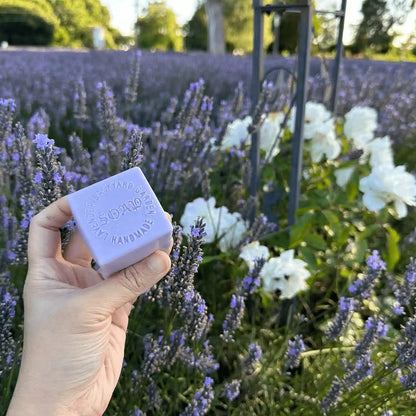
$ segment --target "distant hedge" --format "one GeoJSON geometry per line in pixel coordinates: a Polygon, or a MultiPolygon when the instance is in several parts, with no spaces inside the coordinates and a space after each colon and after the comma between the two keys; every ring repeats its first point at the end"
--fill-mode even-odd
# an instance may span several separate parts
{"type": "Polygon", "coordinates": [[[50,4],[44,0],[32,0],[29,2],[26,0],[2,0],[0,7],[0,41],[5,40],[13,45],[47,45],[53,42],[55,32],[58,25],[58,21],[50,4]]]}

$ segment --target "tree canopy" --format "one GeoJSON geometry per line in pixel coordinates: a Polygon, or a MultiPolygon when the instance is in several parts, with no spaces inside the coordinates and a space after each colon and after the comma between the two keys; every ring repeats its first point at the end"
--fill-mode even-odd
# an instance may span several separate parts
{"type": "Polygon", "coordinates": [[[0,36],[11,44],[30,45],[46,45],[51,44],[65,46],[92,47],[92,28],[98,26],[103,27],[106,31],[106,38],[107,46],[111,47],[115,46],[114,38],[119,35],[118,31],[110,26],[110,15],[108,9],[101,4],[100,0],[2,0],[0,6],[0,36]]]}
{"type": "MultiPolygon", "coordinates": [[[[253,45],[253,37],[252,33],[253,27],[253,9],[250,1],[242,0],[223,0],[223,9],[224,19],[226,48],[229,53],[237,49],[246,52],[252,51],[253,45]]],[[[204,4],[201,4],[197,9],[191,19],[184,27],[186,48],[192,50],[207,50],[207,22],[204,4]]],[[[272,40],[271,17],[265,16],[264,32],[265,30],[264,43],[266,47],[272,40]]]]}
{"type": "Polygon", "coordinates": [[[181,28],[176,21],[176,17],[173,11],[167,7],[165,1],[158,1],[149,5],[144,16],[139,18],[135,25],[139,28],[138,42],[140,48],[147,49],[151,49],[151,48],[164,51],[168,50],[181,51],[183,48],[183,41],[181,28]]]}
{"type": "Polygon", "coordinates": [[[354,42],[351,49],[354,53],[364,52],[368,49],[381,53],[386,53],[391,47],[394,36],[389,32],[394,22],[388,15],[388,8],[386,0],[364,0],[361,10],[363,15],[363,19],[357,29],[354,42]]]}
{"type": "Polygon", "coordinates": [[[51,5],[45,0],[34,0],[30,1],[24,0],[3,0],[0,6],[0,40],[5,40],[11,44],[26,45],[42,45],[51,43],[59,23],[51,5]]]}
{"type": "Polygon", "coordinates": [[[354,53],[364,53],[368,51],[379,53],[387,53],[392,46],[393,41],[397,34],[394,29],[396,25],[402,24],[406,19],[411,10],[415,8],[416,4],[416,0],[364,0],[361,9],[363,17],[362,21],[357,27],[353,44],[348,48],[354,53]]]}

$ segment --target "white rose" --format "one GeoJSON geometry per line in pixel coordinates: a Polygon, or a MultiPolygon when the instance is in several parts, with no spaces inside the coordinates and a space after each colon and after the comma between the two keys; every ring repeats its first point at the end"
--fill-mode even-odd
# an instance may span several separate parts
{"type": "Polygon", "coordinates": [[[319,162],[325,154],[328,159],[332,160],[339,156],[341,149],[341,143],[337,140],[335,132],[334,119],[330,119],[326,121],[319,124],[321,125],[315,127],[314,135],[310,141],[306,146],[309,150],[311,154],[311,158],[314,163],[319,162]]]}
{"type": "Polygon", "coordinates": [[[367,144],[374,138],[374,133],[377,126],[377,113],[375,109],[368,107],[362,107],[358,106],[351,109],[345,116],[344,133],[347,138],[353,140],[354,144],[357,149],[364,149],[367,144]]]}
{"type": "Polygon", "coordinates": [[[215,207],[216,199],[212,197],[207,200],[202,198],[198,198],[186,205],[185,209],[180,221],[185,233],[189,234],[196,218],[199,216],[203,218],[206,225],[205,230],[207,234],[204,238],[207,243],[212,243],[217,237],[219,240],[220,251],[225,252],[239,244],[243,235],[247,230],[248,225],[244,222],[240,213],[230,213],[225,206],[218,208],[215,207]]]}
{"type": "Polygon", "coordinates": [[[384,136],[383,138],[379,138],[375,139],[369,143],[366,149],[366,153],[369,153],[370,155],[369,163],[373,168],[377,166],[384,165],[394,166],[394,161],[393,152],[389,136],[384,136]]]}
{"type": "Polygon", "coordinates": [[[243,119],[235,119],[232,123],[228,124],[226,131],[221,144],[221,150],[227,150],[234,146],[235,147],[240,147],[241,142],[244,141],[245,145],[249,145],[251,141],[248,132],[247,128],[252,122],[251,116],[248,116],[243,119]]]}
{"type": "Polygon", "coordinates": [[[350,180],[355,168],[353,167],[345,167],[347,168],[343,168],[337,169],[334,173],[336,178],[336,182],[338,186],[342,187],[346,187],[345,186],[349,181],[350,180]]]}
{"type": "MultiPolygon", "coordinates": [[[[331,113],[327,110],[323,104],[314,102],[307,102],[305,106],[304,134],[304,139],[312,139],[315,135],[321,124],[325,122],[331,118],[331,113]]],[[[296,107],[294,107],[291,112],[291,116],[288,123],[288,128],[293,135],[295,129],[296,111],[296,107]]]]}
{"type": "Polygon", "coordinates": [[[310,278],[310,273],[306,268],[306,263],[299,259],[294,259],[294,250],[289,250],[284,252],[278,257],[271,258],[263,267],[260,273],[264,289],[267,291],[274,291],[280,289],[282,298],[291,298],[300,291],[306,289],[306,279],[310,278]]]}
{"type": "Polygon", "coordinates": [[[360,191],[364,193],[363,198],[363,203],[369,210],[376,211],[380,210],[388,203],[393,202],[394,206],[399,218],[407,216],[407,205],[412,206],[416,206],[416,180],[414,176],[406,171],[404,166],[397,166],[381,165],[373,168],[370,175],[361,179],[359,187],[360,191]]]}
{"type": "Polygon", "coordinates": [[[222,252],[226,252],[231,249],[237,246],[241,242],[243,234],[247,231],[247,226],[242,217],[240,213],[229,213],[227,207],[222,207],[218,209],[221,210],[221,214],[218,217],[218,229],[217,236],[220,238],[219,243],[219,247],[222,252]]]}
{"type": "Polygon", "coordinates": [[[270,255],[268,248],[266,246],[260,245],[259,241],[254,241],[242,247],[239,257],[243,259],[250,269],[254,264],[254,260],[257,258],[263,258],[267,260],[270,255]]]}
{"type": "Polygon", "coordinates": [[[283,132],[280,124],[284,121],[284,113],[270,113],[266,118],[262,124],[260,128],[260,148],[266,152],[266,158],[272,158],[276,156],[280,151],[279,146],[280,138],[283,132]],[[272,151],[271,149],[275,141],[276,139],[276,144],[272,151]]]}

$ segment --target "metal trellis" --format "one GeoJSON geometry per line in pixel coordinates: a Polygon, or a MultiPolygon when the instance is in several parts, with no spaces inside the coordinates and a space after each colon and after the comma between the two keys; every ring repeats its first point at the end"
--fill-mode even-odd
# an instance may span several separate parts
{"type": "MultiPolygon", "coordinates": [[[[297,57],[297,75],[296,92],[294,97],[296,108],[295,128],[293,137],[291,171],[289,183],[290,187],[288,217],[288,227],[292,226],[295,222],[295,213],[299,205],[303,149],[303,132],[310,62],[310,48],[312,29],[312,13],[330,13],[339,19],[339,25],[336,52],[334,63],[332,82],[333,84],[330,105],[330,110],[335,111],[340,66],[343,53],[343,46],[342,39],[344,27],[346,4],[346,0],[342,0],[341,10],[335,11],[313,11],[311,0],[300,0],[298,4],[287,4],[280,2],[263,5],[263,0],[253,0],[254,18],[251,95],[253,111],[256,106],[260,95],[260,90],[264,77],[264,61],[263,44],[264,22],[263,17],[264,13],[276,13],[281,15],[286,12],[300,13],[298,50],[297,57]]],[[[250,184],[250,195],[255,197],[259,186],[259,165],[260,161],[259,142],[259,132],[253,132],[250,153],[252,172],[250,184]]],[[[255,214],[253,210],[251,218],[253,220],[255,214]]]]}

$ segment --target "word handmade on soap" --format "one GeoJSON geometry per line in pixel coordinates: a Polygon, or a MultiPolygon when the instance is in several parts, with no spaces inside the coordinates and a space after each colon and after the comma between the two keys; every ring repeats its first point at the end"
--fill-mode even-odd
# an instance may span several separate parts
{"type": "Polygon", "coordinates": [[[67,196],[68,201],[75,219],[76,225],[87,246],[98,265],[100,274],[106,278],[118,271],[138,262],[157,250],[168,250],[170,246],[172,233],[172,226],[158,200],[142,172],[140,168],[135,167],[80,190],[67,196]]]}

